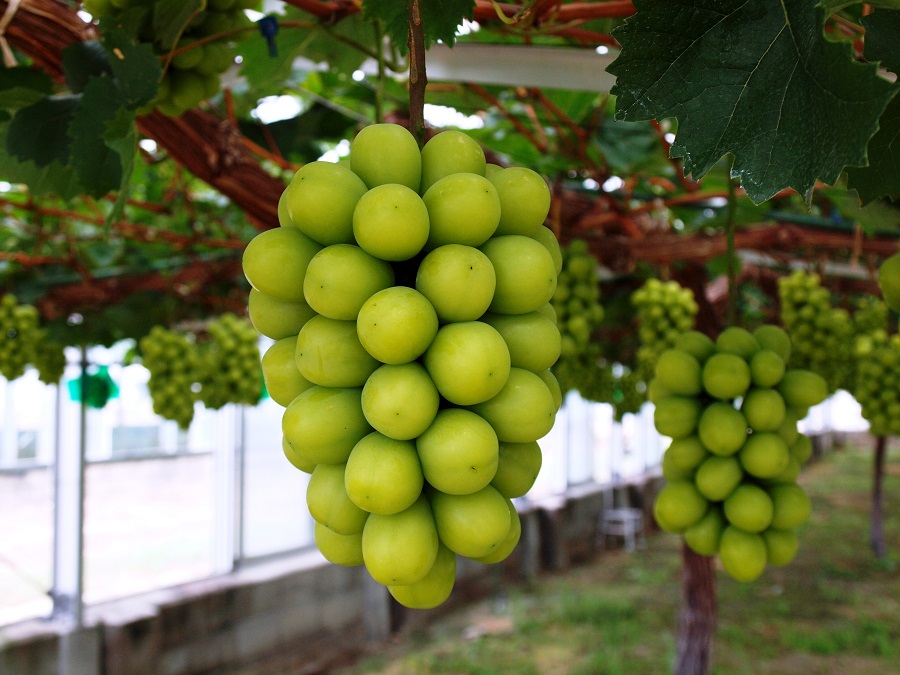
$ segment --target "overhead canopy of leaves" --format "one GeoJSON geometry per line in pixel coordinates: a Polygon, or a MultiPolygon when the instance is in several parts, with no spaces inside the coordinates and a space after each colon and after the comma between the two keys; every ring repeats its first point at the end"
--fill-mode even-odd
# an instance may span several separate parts
{"type": "Polygon", "coordinates": [[[629,121],[677,117],[679,127],[670,155],[684,158],[685,172],[699,179],[726,153],[734,154],[732,172],[754,202],[761,203],[785,188],[795,188],[809,204],[816,181],[833,184],[847,166],[863,166],[867,164],[866,144],[877,130],[879,118],[897,89],[878,76],[876,66],[855,63],[848,45],[828,41],[823,34],[825,13],[808,0],[698,0],[634,0],[638,12],[614,32],[623,50],[608,70],[616,75],[617,117],[629,121]]]}

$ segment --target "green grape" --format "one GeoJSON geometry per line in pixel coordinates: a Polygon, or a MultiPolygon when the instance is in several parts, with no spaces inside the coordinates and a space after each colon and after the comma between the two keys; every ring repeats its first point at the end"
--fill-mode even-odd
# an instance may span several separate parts
{"type": "MultiPolygon", "coordinates": [[[[739,327],[727,328],[713,341],[699,334],[685,333],[656,358],[656,377],[648,384],[655,407],[654,422],[659,433],[673,438],[663,457],[663,473],[668,483],[658,497],[653,511],[662,529],[683,534],[686,545],[703,555],[718,555],[726,573],[738,581],[749,582],[759,577],[768,565],[786,565],[796,552],[796,530],[809,514],[809,501],[797,482],[801,464],[811,455],[807,439],[798,433],[796,409],[818,404],[829,394],[824,378],[808,370],[785,367],[785,359],[795,348],[783,330],[768,324],[751,333],[739,327]]],[[[786,297],[806,297],[817,288],[805,278],[783,290],[786,297]]],[[[865,372],[872,376],[883,371],[883,362],[868,361],[865,372]]],[[[879,386],[865,391],[881,401],[879,386]]],[[[648,313],[660,314],[645,297],[648,313]]],[[[644,295],[660,292],[657,286],[644,295]]]]}
{"type": "Polygon", "coordinates": [[[189,427],[194,415],[195,397],[193,387],[199,376],[201,359],[196,346],[188,336],[159,326],[154,326],[149,333],[138,341],[144,367],[150,372],[150,378],[148,384],[154,412],[164,418],[175,421],[184,430],[189,427]]]}
{"type": "Polygon", "coordinates": [[[235,404],[254,405],[259,402],[262,385],[262,375],[257,333],[250,322],[229,312],[211,322],[208,327],[209,340],[198,346],[200,364],[199,369],[199,390],[196,397],[209,409],[219,409],[229,403],[235,404]]]}

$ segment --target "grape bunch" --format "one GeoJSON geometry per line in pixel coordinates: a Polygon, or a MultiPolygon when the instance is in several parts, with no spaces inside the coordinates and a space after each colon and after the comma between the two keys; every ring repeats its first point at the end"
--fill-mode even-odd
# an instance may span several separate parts
{"type": "Polygon", "coordinates": [[[150,374],[148,385],[155,413],[166,419],[173,420],[183,429],[187,429],[193,419],[195,398],[193,387],[198,378],[199,358],[196,345],[187,335],[155,325],[139,342],[143,365],[147,368],[150,374]]]}
{"type": "Polygon", "coordinates": [[[199,389],[196,393],[197,397],[208,409],[219,409],[228,403],[254,405],[259,401],[262,385],[262,377],[260,369],[260,355],[257,343],[258,335],[252,324],[232,313],[226,313],[213,320],[208,327],[209,340],[198,345],[199,372],[199,389]]]}
{"type": "Polygon", "coordinates": [[[64,345],[48,336],[46,330],[40,329],[33,345],[31,360],[32,364],[37,369],[39,380],[48,385],[59,383],[64,374],[67,363],[64,345]]]}
{"type": "Polygon", "coordinates": [[[562,339],[561,358],[568,358],[597,351],[596,346],[592,351],[591,335],[604,319],[604,310],[600,301],[599,276],[599,265],[597,260],[590,254],[586,240],[575,239],[562,252],[562,267],[551,303],[555,311],[562,339]]]}
{"type": "Polygon", "coordinates": [[[799,546],[796,530],[810,516],[810,500],[797,481],[801,466],[813,452],[810,439],[798,431],[797,422],[805,416],[808,408],[823,401],[829,393],[824,378],[808,370],[787,367],[792,347],[788,334],[778,326],[764,325],[752,333],[740,327],[725,328],[714,341],[696,330],[683,334],[672,349],[664,351],[657,360],[654,379],[649,383],[650,399],[655,403],[654,422],[659,433],[672,439],[663,457],[663,472],[667,482],[654,503],[654,515],[662,530],[682,534],[687,545],[700,555],[718,555],[726,572],[738,581],[752,581],[761,575],[767,565],[785,565],[793,559],[799,546]]]}
{"type": "Polygon", "coordinates": [[[869,422],[871,434],[875,436],[900,435],[900,336],[895,334],[881,342],[870,343],[864,353],[858,353],[857,375],[853,392],[854,397],[860,405],[862,417],[869,422]]]}
{"type": "Polygon", "coordinates": [[[821,286],[819,275],[801,270],[797,270],[787,276],[779,279],[778,290],[781,309],[781,323],[790,335],[793,346],[792,365],[819,373],[825,378],[831,392],[841,388],[849,388],[853,374],[854,324],[848,311],[833,306],[829,291],[821,286]]]}
{"type": "Polygon", "coordinates": [[[543,225],[550,206],[550,190],[542,177],[527,168],[489,165],[479,144],[455,129],[436,134],[422,148],[403,126],[379,123],[362,129],[351,143],[349,163],[311,162],[296,173],[278,203],[280,227],[257,234],[244,250],[243,270],[252,288],[248,301],[251,320],[260,332],[276,341],[261,358],[266,385],[272,399],[286,407],[282,418],[283,450],[291,464],[311,474],[306,497],[319,550],[332,563],[364,566],[402,605],[423,608],[441,605],[453,590],[457,555],[488,563],[500,562],[512,553],[522,529],[512,500],[530,490],[543,459],[537,441],[550,431],[561,401],[561,390],[550,369],[560,355],[561,339],[551,304],[563,258],[553,233],[543,225]]]}
{"type": "Polygon", "coordinates": [[[631,299],[638,319],[638,333],[640,344],[637,356],[638,369],[652,377],[653,370],[657,359],[662,352],[672,347],[681,335],[693,328],[698,306],[690,289],[684,288],[673,280],[665,281],[649,277],[641,287],[632,293],[631,299]]]}
{"type": "Polygon", "coordinates": [[[34,347],[35,343],[41,336],[38,313],[34,306],[19,303],[15,295],[8,293],[0,297],[0,375],[9,380],[15,380],[23,375],[26,367],[33,359],[34,347]]]}
{"type": "Polygon", "coordinates": [[[95,18],[107,19],[129,28],[133,37],[142,42],[151,44],[164,63],[168,62],[153,105],[162,113],[176,117],[215,95],[220,90],[220,76],[234,63],[233,44],[247,35],[242,29],[253,25],[243,10],[259,8],[260,0],[205,0],[203,9],[190,20],[173,49],[165,43],[158,24],[167,10],[164,0],[84,0],[84,9],[95,18]]]}

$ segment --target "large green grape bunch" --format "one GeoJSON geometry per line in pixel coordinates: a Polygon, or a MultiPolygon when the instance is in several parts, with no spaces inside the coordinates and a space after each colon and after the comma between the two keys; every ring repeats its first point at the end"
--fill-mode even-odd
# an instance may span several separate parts
{"type": "Polygon", "coordinates": [[[39,316],[35,307],[27,304],[20,304],[15,295],[7,293],[0,298],[0,375],[9,380],[15,380],[23,375],[26,367],[33,359],[35,344],[43,334],[39,328],[39,316]]]}
{"type": "Polygon", "coordinates": [[[196,397],[208,408],[218,410],[228,403],[254,405],[259,401],[262,386],[262,375],[260,369],[260,354],[258,346],[258,334],[250,322],[232,313],[226,313],[213,320],[208,327],[209,340],[198,344],[199,371],[199,390],[196,397]]]}
{"type": "Polygon", "coordinates": [[[592,350],[591,335],[598,328],[604,317],[604,309],[600,302],[599,273],[599,263],[590,253],[587,242],[580,239],[574,239],[562,251],[562,268],[559,274],[557,287],[551,302],[556,314],[558,324],[562,338],[561,349],[561,358],[565,359],[588,353],[595,353],[597,349],[592,350]]]}
{"type": "Polygon", "coordinates": [[[790,335],[793,346],[793,366],[814,370],[823,376],[832,392],[840,388],[849,388],[853,375],[854,326],[851,316],[845,309],[834,307],[829,291],[821,285],[819,275],[801,270],[796,270],[790,275],[780,278],[778,283],[781,323],[790,335]]]}
{"type": "Polygon", "coordinates": [[[39,381],[49,385],[59,383],[64,374],[67,363],[64,345],[48,336],[46,330],[41,329],[33,345],[31,357],[32,364],[37,369],[39,381]]]}
{"type": "Polygon", "coordinates": [[[166,419],[174,421],[183,429],[188,428],[193,419],[195,398],[193,387],[198,378],[199,358],[196,344],[185,334],[167,329],[161,326],[155,326],[139,342],[143,365],[150,373],[148,385],[155,413],[166,419]]]}
{"type": "Polygon", "coordinates": [[[654,503],[654,515],[662,530],[681,534],[689,547],[701,555],[718,555],[726,572],[738,581],[751,581],[760,576],[768,565],[784,565],[792,560],[798,548],[797,530],[810,514],[810,499],[796,481],[802,465],[813,451],[810,439],[798,431],[797,422],[804,417],[810,407],[823,401],[829,393],[824,378],[806,369],[788,368],[792,348],[788,334],[778,326],[764,325],[752,333],[739,327],[726,328],[715,340],[693,330],[680,336],[674,348],[664,351],[657,360],[650,396],[655,405],[654,422],[659,433],[672,439],[663,457],[663,472],[667,482],[654,503]]]}
{"type": "Polygon", "coordinates": [[[481,146],[455,129],[436,134],[421,149],[407,129],[391,123],[363,127],[351,144],[349,163],[313,162],[298,170],[279,202],[280,227],[260,233],[246,247],[242,267],[251,286],[249,314],[259,332],[275,340],[262,359],[266,386],[273,400],[285,406],[282,423],[284,453],[296,467],[311,474],[306,497],[320,551],[332,563],[364,566],[404,606],[424,608],[442,604],[453,589],[457,555],[492,564],[505,559],[517,544],[522,528],[512,500],[530,490],[543,459],[537,441],[551,430],[562,396],[550,368],[560,355],[561,341],[551,304],[562,260],[557,240],[543,224],[550,207],[550,190],[542,177],[527,168],[487,166],[481,146]]]}
{"type": "Polygon", "coordinates": [[[139,41],[153,45],[155,51],[167,65],[154,103],[159,112],[176,117],[216,94],[220,88],[220,76],[234,63],[233,44],[249,34],[242,30],[253,25],[244,10],[259,8],[260,0],[204,0],[201,11],[191,18],[174,47],[166,43],[168,22],[173,12],[174,4],[165,0],[84,0],[84,9],[93,16],[113,21],[126,28],[139,41]]]}
{"type": "Polygon", "coordinates": [[[877,436],[900,435],[900,336],[895,334],[885,340],[868,344],[866,349],[857,352],[857,375],[853,392],[854,397],[860,405],[862,417],[869,422],[871,434],[877,436]]]}

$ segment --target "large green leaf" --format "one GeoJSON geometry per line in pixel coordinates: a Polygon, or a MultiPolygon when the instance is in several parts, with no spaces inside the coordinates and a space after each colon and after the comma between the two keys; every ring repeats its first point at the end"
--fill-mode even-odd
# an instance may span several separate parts
{"type": "Polygon", "coordinates": [[[156,96],[158,85],[162,72],[159,60],[150,45],[134,43],[123,31],[113,30],[104,35],[104,45],[110,54],[110,67],[120,94],[123,106],[134,109],[146,104],[156,96]]]}
{"type": "Polygon", "coordinates": [[[0,69],[0,107],[11,112],[32,104],[52,93],[52,81],[48,74],[28,67],[21,66],[17,67],[0,69]]]}
{"type": "Polygon", "coordinates": [[[81,97],[79,93],[45,98],[18,111],[10,123],[7,147],[10,153],[22,161],[32,161],[39,167],[44,167],[55,160],[63,164],[68,164],[70,153],[70,141],[67,131],[78,107],[81,97]]]}
{"type": "Polygon", "coordinates": [[[120,186],[122,179],[122,167],[119,154],[105,143],[102,137],[108,125],[121,107],[120,96],[114,82],[108,78],[93,78],[85,88],[80,105],[73,118],[69,128],[72,162],[84,186],[93,197],[100,197],[120,186]]]}
{"type": "Polygon", "coordinates": [[[882,66],[896,73],[900,72],[900,10],[878,10],[860,19],[862,24],[866,30],[864,51],[866,59],[870,61],[880,61],[882,66]]]}
{"type": "MultiPolygon", "coordinates": [[[[464,19],[473,19],[475,0],[420,0],[421,15],[426,48],[439,40],[450,46],[454,45],[456,29],[464,19]]],[[[381,20],[394,45],[404,54],[407,50],[409,16],[408,3],[400,0],[367,0],[363,5],[366,18],[373,20],[381,20]]]]}
{"type": "Polygon", "coordinates": [[[870,141],[868,147],[869,165],[864,167],[848,167],[848,187],[855,188],[864,204],[883,197],[900,198],[900,94],[897,94],[885,110],[880,119],[880,128],[870,141]]]}
{"type": "Polygon", "coordinates": [[[613,33],[622,45],[622,52],[608,70],[616,76],[617,116],[628,121],[677,117],[680,126],[670,154],[684,158],[685,172],[700,179],[723,154],[734,153],[732,172],[755,203],[762,203],[784,188],[795,188],[809,203],[817,179],[832,185],[846,166],[866,165],[866,144],[877,129],[878,119],[894,92],[892,85],[878,77],[875,65],[855,63],[847,45],[830,42],[824,38],[824,12],[807,0],[694,0],[634,0],[637,12],[613,33]]]}
{"type": "MultiPolygon", "coordinates": [[[[56,160],[40,167],[30,160],[23,161],[18,159],[10,152],[0,152],[0,179],[12,183],[28,184],[30,193],[37,197],[54,194],[66,199],[70,199],[83,192],[83,188],[80,183],[73,167],[63,164],[56,160]]],[[[8,138],[8,124],[0,124],[0,148],[6,147],[8,138]]]]}
{"type": "Polygon", "coordinates": [[[62,63],[67,84],[72,91],[78,93],[82,91],[90,79],[101,76],[111,74],[108,52],[99,41],[87,41],[74,43],[66,47],[62,53],[62,63]]]}

